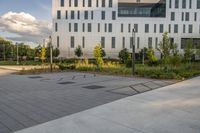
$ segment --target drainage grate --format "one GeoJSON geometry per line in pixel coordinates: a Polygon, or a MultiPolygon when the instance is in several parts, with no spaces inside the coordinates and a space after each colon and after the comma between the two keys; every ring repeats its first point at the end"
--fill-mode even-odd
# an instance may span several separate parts
{"type": "Polygon", "coordinates": [[[92,85],[90,86],[85,86],[82,88],[91,89],[97,89],[106,88],[104,86],[92,85]]]}
{"type": "Polygon", "coordinates": [[[76,82],[72,82],[68,81],[66,82],[60,82],[56,84],[60,84],[63,85],[70,84],[74,84],[76,82]]]}
{"type": "Polygon", "coordinates": [[[35,79],[39,79],[44,77],[38,76],[32,76],[28,78],[35,79]]]}

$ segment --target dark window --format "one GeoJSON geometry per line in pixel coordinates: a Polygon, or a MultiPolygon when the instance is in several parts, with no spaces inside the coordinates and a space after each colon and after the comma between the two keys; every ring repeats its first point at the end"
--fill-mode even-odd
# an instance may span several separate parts
{"type": "Polygon", "coordinates": [[[179,8],[179,0],[175,0],[175,8],[179,8]]]}
{"type": "Polygon", "coordinates": [[[107,25],[106,23],[104,29],[106,33],[107,31],[107,25]]]}
{"type": "Polygon", "coordinates": [[[135,38],[131,37],[130,38],[130,48],[132,48],[134,44],[133,43],[134,40],[133,39],[135,38]]]}
{"type": "Polygon", "coordinates": [[[164,31],[164,25],[162,24],[160,24],[160,33],[163,33],[164,31]]]}
{"type": "Polygon", "coordinates": [[[116,12],[114,11],[112,11],[112,20],[116,20],[116,12]]]}
{"type": "Polygon", "coordinates": [[[57,48],[59,48],[60,42],[59,36],[57,36],[57,48]]]}
{"type": "Polygon", "coordinates": [[[185,10],[186,6],[186,0],[182,0],[182,8],[184,8],[185,10]]]}
{"type": "Polygon", "coordinates": [[[131,24],[128,24],[128,32],[131,32],[131,24]]]}
{"type": "Polygon", "coordinates": [[[86,19],[87,21],[88,17],[88,11],[85,11],[84,14],[84,19],[86,19]]]}
{"type": "Polygon", "coordinates": [[[197,9],[200,9],[200,0],[197,0],[197,9]]]}
{"type": "Polygon", "coordinates": [[[58,25],[59,24],[55,23],[55,32],[59,31],[58,30],[58,25]]]}
{"type": "Polygon", "coordinates": [[[74,0],[74,7],[78,7],[78,0],[74,0]]]}
{"type": "Polygon", "coordinates": [[[104,48],[105,48],[105,37],[101,37],[101,47],[104,48]]]}
{"type": "Polygon", "coordinates": [[[88,32],[92,32],[92,24],[90,23],[88,23],[88,32]]]}
{"type": "Polygon", "coordinates": [[[189,13],[190,12],[186,12],[185,16],[185,20],[188,21],[190,20],[189,13]]]}
{"type": "Polygon", "coordinates": [[[83,23],[82,26],[82,31],[85,32],[85,23],[83,23]]]}
{"type": "Polygon", "coordinates": [[[98,32],[100,32],[100,23],[98,23],[98,32]]]}
{"type": "Polygon", "coordinates": [[[71,36],[70,40],[71,48],[74,48],[75,44],[75,40],[74,36],[71,36]]]}
{"type": "Polygon", "coordinates": [[[123,24],[121,24],[121,32],[123,32],[123,24]]]}
{"type": "Polygon", "coordinates": [[[171,21],[174,21],[175,19],[175,12],[171,12],[171,21]]]}
{"type": "Polygon", "coordinates": [[[169,0],[169,8],[172,8],[172,0],[169,0]]]}
{"type": "Polygon", "coordinates": [[[109,23],[108,28],[109,32],[112,32],[112,25],[113,24],[109,23]]]}
{"type": "Polygon", "coordinates": [[[78,11],[77,14],[77,19],[80,19],[80,11],[78,11]]]}
{"type": "Polygon", "coordinates": [[[82,47],[85,48],[85,37],[82,37],[82,47]]]}
{"type": "Polygon", "coordinates": [[[75,19],[75,12],[73,11],[71,11],[71,19],[75,19]]]}
{"type": "Polygon", "coordinates": [[[102,7],[105,7],[105,0],[102,0],[102,7]]]}
{"type": "Polygon", "coordinates": [[[184,21],[184,12],[182,12],[182,21],[184,21]]]}
{"type": "Polygon", "coordinates": [[[113,3],[113,0],[109,0],[109,7],[112,7],[113,3]]]}
{"type": "Polygon", "coordinates": [[[183,28],[183,33],[187,32],[186,31],[186,25],[184,23],[183,28]]]}
{"type": "Polygon", "coordinates": [[[67,20],[68,18],[68,11],[64,12],[66,13],[65,16],[67,20]]]}
{"type": "Polygon", "coordinates": [[[191,10],[192,6],[192,0],[189,0],[189,7],[191,10]]]}
{"type": "Polygon", "coordinates": [[[134,24],[134,28],[136,33],[138,32],[138,24],[134,24]]]}
{"type": "MultiPolygon", "coordinates": [[[[200,47],[200,38],[192,38],[193,49],[194,48],[200,47]]],[[[181,38],[181,49],[184,49],[188,42],[191,38],[181,38]]]]}
{"type": "Polygon", "coordinates": [[[149,37],[148,40],[148,48],[151,49],[152,49],[152,37],[149,37]]]}
{"type": "Polygon", "coordinates": [[[191,23],[188,27],[188,31],[189,33],[193,33],[193,25],[191,23]]]}
{"type": "Polygon", "coordinates": [[[91,7],[92,5],[92,0],[88,0],[88,7],[91,7]]]}
{"type": "Polygon", "coordinates": [[[149,24],[145,24],[145,33],[149,33],[149,24]]]}
{"type": "Polygon", "coordinates": [[[122,48],[125,48],[125,37],[123,37],[122,40],[122,48]]]}
{"type": "Polygon", "coordinates": [[[84,8],[85,6],[85,0],[83,0],[83,4],[82,2],[84,8]]]}
{"type": "Polygon", "coordinates": [[[195,12],[194,15],[194,21],[197,21],[197,12],[195,12]]]}
{"type": "Polygon", "coordinates": [[[91,20],[93,20],[93,19],[94,14],[92,10],[91,12],[91,20]]]}
{"type": "Polygon", "coordinates": [[[112,44],[112,48],[115,48],[116,38],[114,37],[112,37],[112,42],[111,42],[112,44]]]}
{"type": "Polygon", "coordinates": [[[57,11],[57,19],[61,19],[61,11],[59,11],[61,10],[57,11]]]}
{"type": "Polygon", "coordinates": [[[178,24],[175,24],[174,27],[174,33],[178,33],[178,24]]]}
{"type": "Polygon", "coordinates": [[[64,0],[61,0],[61,1],[60,5],[61,3],[61,7],[64,7],[64,0]]]}
{"type": "Polygon", "coordinates": [[[169,24],[168,31],[170,34],[171,32],[171,24],[169,24]]]}
{"type": "Polygon", "coordinates": [[[155,40],[155,48],[158,48],[158,37],[156,37],[155,40]]]}
{"type": "Polygon", "coordinates": [[[69,23],[69,32],[71,32],[71,23],[69,23]]]}
{"type": "Polygon", "coordinates": [[[155,23],[154,25],[154,33],[156,33],[157,29],[157,25],[155,23]]]}
{"type": "Polygon", "coordinates": [[[74,32],[78,32],[78,23],[74,23],[74,32]]]}
{"type": "Polygon", "coordinates": [[[102,11],[101,14],[101,19],[104,20],[105,20],[105,11],[102,11]]]}
{"type": "Polygon", "coordinates": [[[140,47],[140,39],[141,38],[137,37],[137,49],[141,48],[140,47]]]}
{"type": "Polygon", "coordinates": [[[96,7],[99,7],[99,0],[96,0],[96,7]]]}
{"type": "Polygon", "coordinates": [[[71,0],[69,0],[69,7],[71,7],[71,0]]]}

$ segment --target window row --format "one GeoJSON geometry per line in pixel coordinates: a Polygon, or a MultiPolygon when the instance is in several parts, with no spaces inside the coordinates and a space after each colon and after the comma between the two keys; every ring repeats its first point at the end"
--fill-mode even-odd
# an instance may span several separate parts
{"type": "MultiPolygon", "coordinates": [[[[190,21],[191,20],[190,17],[190,13],[188,12],[182,12],[181,19],[181,21],[190,21]]],[[[171,12],[171,21],[175,21],[176,17],[176,16],[175,12],[171,12]]],[[[191,21],[197,21],[197,12],[194,12],[193,16],[193,20],[191,21]]]]}
{"type": "MultiPolygon", "coordinates": [[[[81,13],[83,12],[77,11],[76,12],[72,10],[73,11],[68,12],[70,11],[65,11],[65,19],[72,19],[70,20],[79,19],[77,20],[81,19],[81,15],[83,19],[87,20],[89,19],[89,15],[90,15],[90,19],[93,20],[94,16],[94,12],[92,11],[84,11],[82,16],[81,13]]],[[[105,20],[106,18],[106,13],[105,11],[101,11],[101,20],[105,20]]],[[[116,11],[112,11],[112,20],[116,20],[116,11]]],[[[61,19],[61,12],[59,9],[57,12],[57,19],[61,19]]]]}
{"type": "MultiPolygon", "coordinates": [[[[93,28],[92,23],[69,23],[68,26],[68,32],[93,32],[93,28]],[[78,28],[82,27],[81,28],[81,29],[78,28]]],[[[180,33],[181,31],[179,31],[179,26],[181,26],[182,25],[174,24],[173,27],[174,27],[172,31],[172,24],[169,24],[168,26],[168,30],[165,30],[164,28],[164,24],[159,24],[159,32],[158,30],[157,32],[158,25],[156,24],[154,24],[153,27],[153,33],[158,33],[156,32],[163,33],[166,31],[170,33],[180,33]]],[[[97,32],[106,32],[113,32],[113,24],[111,23],[100,24],[99,22],[97,25],[97,32]],[[104,30],[102,31],[102,30],[102,26],[103,24],[104,30]]],[[[192,24],[186,25],[187,24],[183,24],[182,30],[182,33],[193,33],[193,26],[192,24]],[[188,26],[188,30],[186,32],[187,27],[185,26],[188,26]]],[[[138,24],[133,24],[135,25],[128,24],[127,30],[130,34],[134,28],[134,30],[137,34],[138,30],[138,24]]],[[[150,26],[149,24],[145,24],[145,33],[149,33],[150,31],[150,26]]],[[[121,24],[120,32],[124,33],[124,24],[121,24]]],[[[59,31],[58,30],[58,23],[55,23],[55,32],[59,31]]]]}
{"type": "MultiPolygon", "coordinates": [[[[169,0],[169,8],[172,8],[172,5],[174,5],[174,8],[178,9],[179,8],[186,9],[187,8],[191,9],[195,7],[192,7],[193,2],[195,2],[195,0],[169,0]],[[182,5],[180,8],[180,3],[182,5]]],[[[200,9],[200,0],[196,0],[196,7],[194,8],[200,9]]]]}
{"type": "MultiPolygon", "coordinates": [[[[109,7],[113,7],[113,0],[106,0],[108,1],[104,0],[68,0],[68,6],[71,7],[81,7],[79,6],[86,7],[91,7],[93,6],[93,2],[94,2],[96,7],[104,7],[108,6],[109,7]]],[[[65,0],[60,0],[60,5],[61,7],[65,7],[65,0]]]]}

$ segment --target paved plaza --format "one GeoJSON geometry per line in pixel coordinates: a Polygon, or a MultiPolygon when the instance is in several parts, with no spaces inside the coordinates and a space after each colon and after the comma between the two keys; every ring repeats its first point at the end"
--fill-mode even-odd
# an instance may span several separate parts
{"type": "Polygon", "coordinates": [[[11,74],[12,71],[2,70],[0,68],[0,133],[7,133],[20,130],[63,117],[72,114],[92,108],[101,105],[120,99],[155,89],[175,83],[175,81],[163,80],[156,80],[141,78],[135,78],[119,77],[98,75],[92,74],[76,73],[72,72],[64,73],[44,74],[38,75],[19,75],[11,74]]]}

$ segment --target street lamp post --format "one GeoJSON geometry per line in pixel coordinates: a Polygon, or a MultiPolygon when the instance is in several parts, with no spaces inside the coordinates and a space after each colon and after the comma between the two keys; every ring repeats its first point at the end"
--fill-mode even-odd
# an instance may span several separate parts
{"type": "Polygon", "coordinates": [[[136,38],[135,33],[136,32],[134,28],[133,27],[132,34],[132,74],[134,77],[135,73],[135,36],[136,38]]]}
{"type": "Polygon", "coordinates": [[[143,53],[142,62],[144,66],[145,54],[145,48],[143,48],[143,53]]]}
{"type": "Polygon", "coordinates": [[[50,44],[49,43],[50,47],[50,70],[52,73],[52,66],[53,62],[52,53],[52,40],[51,36],[49,36],[49,40],[50,44]]]}
{"type": "Polygon", "coordinates": [[[19,61],[18,50],[18,43],[16,43],[17,49],[17,65],[19,65],[19,61]]]}

